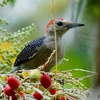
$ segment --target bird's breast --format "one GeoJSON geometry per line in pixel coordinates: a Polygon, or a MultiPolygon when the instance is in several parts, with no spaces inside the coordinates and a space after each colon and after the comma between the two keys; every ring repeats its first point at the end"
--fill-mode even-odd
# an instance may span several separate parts
{"type": "MultiPolygon", "coordinates": [[[[44,41],[44,47],[46,49],[47,52],[49,50],[50,51],[50,55],[53,52],[53,50],[55,50],[55,47],[57,46],[57,56],[58,56],[58,62],[64,56],[64,52],[66,52],[64,51],[64,47],[62,43],[61,39],[59,39],[57,41],[56,44],[55,43],[54,37],[51,37],[51,38],[47,39],[44,41]],[[55,45],[57,45],[55,46],[55,45]]],[[[55,60],[55,56],[53,58],[55,60]]]]}

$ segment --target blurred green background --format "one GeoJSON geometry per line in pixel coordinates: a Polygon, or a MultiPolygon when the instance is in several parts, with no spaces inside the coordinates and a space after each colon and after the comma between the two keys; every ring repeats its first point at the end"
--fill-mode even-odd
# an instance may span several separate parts
{"type": "MultiPolygon", "coordinates": [[[[77,28],[78,29],[73,29],[66,33],[63,37],[63,43],[65,47],[66,55],[65,53],[65,58],[69,59],[69,61],[67,65],[62,65],[61,63],[58,67],[59,70],[63,70],[79,68],[87,70],[95,70],[95,57],[97,42],[98,41],[97,38],[99,32],[100,12],[100,0],[54,0],[55,10],[55,17],[58,17],[66,19],[72,22],[77,22],[86,24],[85,25],[85,27],[77,28]]],[[[5,18],[9,21],[9,25],[0,25],[2,27],[8,30],[8,32],[14,32],[32,24],[33,22],[36,26],[36,31],[29,36],[28,40],[32,40],[45,34],[45,26],[47,22],[53,18],[52,13],[52,1],[50,0],[10,0],[10,1],[6,6],[2,7],[0,7],[0,16],[1,18],[5,18]]],[[[84,81],[84,84],[89,87],[92,82],[91,79],[88,79],[84,81]]],[[[75,77],[83,76],[84,75],[88,75],[85,73],[80,73],[76,72],[75,74],[74,72],[75,77]]]]}

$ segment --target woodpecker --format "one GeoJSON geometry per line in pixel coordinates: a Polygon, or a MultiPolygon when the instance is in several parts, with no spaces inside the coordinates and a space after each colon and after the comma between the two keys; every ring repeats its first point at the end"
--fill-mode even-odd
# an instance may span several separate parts
{"type": "MultiPolygon", "coordinates": [[[[48,59],[48,58],[52,52],[54,49],[55,51],[55,40],[54,35],[55,37],[54,28],[54,24],[55,26],[57,39],[56,42],[57,40],[57,55],[58,59],[57,57],[58,62],[63,58],[64,54],[64,47],[62,43],[62,37],[69,29],[77,27],[84,26],[84,24],[78,23],[72,23],[68,21],[63,19],[64,18],[55,18],[55,24],[54,23],[54,19],[51,20],[47,23],[45,32],[45,36],[41,37],[38,38],[32,41],[20,52],[15,61],[14,66],[10,72],[11,73],[13,73],[15,71],[24,69],[27,70],[38,68],[39,66],[44,64],[48,59]]],[[[55,56],[54,55],[44,69],[44,71],[50,71],[55,64],[56,60],[55,56]]]]}

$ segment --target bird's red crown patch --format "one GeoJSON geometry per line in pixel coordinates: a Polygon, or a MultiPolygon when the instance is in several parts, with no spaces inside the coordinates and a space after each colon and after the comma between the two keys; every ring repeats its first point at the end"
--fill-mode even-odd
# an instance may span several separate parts
{"type": "MultiPolygon", "coordinates": [[[[46,31],[47,33],[47,29],[52,23],[53,25],[54,20],[53,19],[49,21],[46,26],[46,31]]],[[[55,18],[55,20],[63,20],[63,18],[55,18]]]]}

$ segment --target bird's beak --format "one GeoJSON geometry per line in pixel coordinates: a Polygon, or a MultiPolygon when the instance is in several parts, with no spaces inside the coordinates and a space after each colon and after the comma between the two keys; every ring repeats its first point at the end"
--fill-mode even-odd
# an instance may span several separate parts
{"type": "Polygon", "coordinates": [[[77,23],[70,23],[65,26],[69,29],[77,27],[85,26],[85,24],[77,23]]]}

